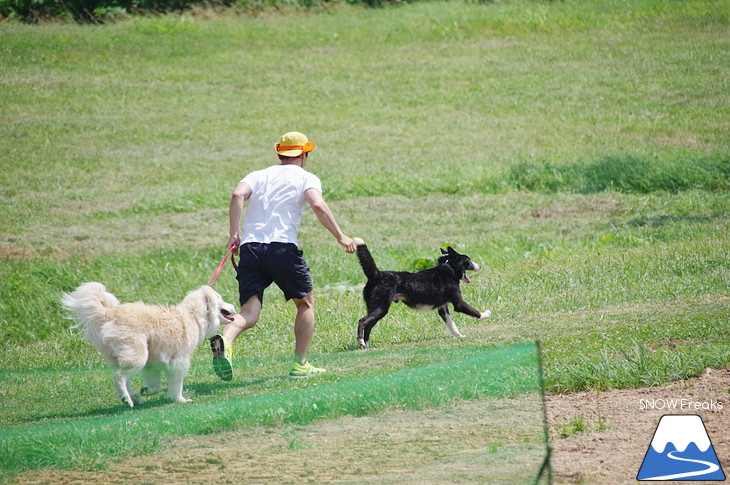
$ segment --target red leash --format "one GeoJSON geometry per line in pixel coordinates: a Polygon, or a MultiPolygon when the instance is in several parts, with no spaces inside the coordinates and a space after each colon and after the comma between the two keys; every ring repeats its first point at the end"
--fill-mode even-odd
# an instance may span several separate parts
{"type": "Polygon", "coordinates": [[[212,287],[217,278],[221,272],[224,265],[230,254],[231,257],[231,262],[233,266],[236,271],[238,270],[238,266],[235,262],[234,257],[232,253],[236,245],[231,245],[228,250],[226,254],[218,267],[213,276],[209,286],[212,287]]]}

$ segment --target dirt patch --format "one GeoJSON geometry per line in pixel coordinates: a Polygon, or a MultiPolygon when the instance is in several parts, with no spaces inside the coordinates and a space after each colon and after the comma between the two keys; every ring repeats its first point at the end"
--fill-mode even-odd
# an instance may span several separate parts
{"type": "MultiPolygon", "coordinates": [[[[370,417],[347,417],[300,426],[260,427],[213,435],[180,438],[166,445],[160,453],[111,463],[106,471],[72,471],[49,470],[25,474],[18,478],[21,484],[49,483],[67,485],[120,483],[133,484],[355,483],[359,484],[380,483],[530,483],[540,464],[544,452],[541,403],[538,398],[487,400],[465,403],[447,408],[412,411],[396,410],[370,417]]],[[[730,369],[706,371],[701,377],[653,388],[548,395],[546,402],[553,457],[552,461],[554,481],[560,484],[633,484],[660,417],[665,414],[698,414],[702,417],[717,455],[727,475],[730,462],[730,404],[723,403],[718,410],[717,402],[730,401],[730,369]],[[647,409],[647,403],[653,401],[658,408],[673,400],[685,409],[647,409]],[[688,403],[699,403],[699,409],[692,409],[688,403]],[[701,409],[714,403],[716,409],[701,409]]]]}
{"type": "Polygon", "coordinates": [[[536,207],[529,213],[530,217],[538,219],[568,218],[606,216],[615,213],[620,207],[620,203],[616,198],[602,197],[591,197],[570,195],[566,195],[557,200],[563,204],[558,205],[542,206],[536,207]]]}
{"type": "Polygon", "coordinates": [[[727,477],[730,466],[730,369],[707,371],[697,378],[652,388],[616,390],[601,393],[585,392],[547,396],[547,408],[553,451],[552,463],[555,482],[575,484],[591,483],[611,485],[637,483],[635,479],[660,418],[666,414],[697,414],[701,416],[719,460],[727,477]],[[720,409],[701,409],[719,401],[724,401],[720,409]],[[670,402],[679,405],[678,409],[666,409],[670,402]],[[695,409],[690,403],[700,403],[699,409],[695,409]],[[651,409],[648,405],[653,402],[657,408],[651,409]],[[582,426],[584,431],[575,430],[582,426]]]}
{"type": "Polygon", "coordinates": [[[654,137],[654,140],[659,143],[667,146],[688,148],[705,150],[711,148],[709,144],[689,134],[683,133],[673,137],[661,136],[654,137]]]}

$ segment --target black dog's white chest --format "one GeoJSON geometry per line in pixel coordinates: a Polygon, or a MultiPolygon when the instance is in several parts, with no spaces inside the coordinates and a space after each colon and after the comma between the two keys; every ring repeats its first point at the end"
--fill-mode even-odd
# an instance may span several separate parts
{"type": "Polygon", "coordinates": [[[394,296],[393,301],[394,303],[403,302],[408,306],[418,311],[428,312],[433,310],[442,305],[437,305],[425,303],[416,303],[409,301],[408,296],[402,293],[398,293],[394,296]]]}

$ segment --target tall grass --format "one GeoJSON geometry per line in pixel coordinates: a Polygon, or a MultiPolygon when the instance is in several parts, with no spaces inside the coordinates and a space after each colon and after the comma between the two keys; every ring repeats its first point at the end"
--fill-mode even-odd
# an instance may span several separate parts
{"type": "Polygon", "coordinates": [[[656,157],[645,158],[629,155],[608,156],[600,160],[590,162],[564,165],[556,165],[549,162],[538,162],[524,161],[512,166],[501,185],[508,185],[522,190],[548,192],[565,191],[569,192],[590,193],[602,192],[608,190],[629,193],[648,193],[662,191],[674,193],[685,190],[697,189],[713,191],[727,191],[730,183],[730,158],[720,154],[704,159],[693,159],[661,160],[656,157]]]}
{"type": "Polygon", "coordinates": [[[548,382],[552,390],[558,392],[576,389],[588,389],[601,390],[630,387],[654,387],[668,382],[695,377],[709,367],[713,367],[719,362],[728,362],[728,351],[725,343],[718,345],[711,341],[703,342],[701,349],[696,343],[689,345],[680,345],[673,353],[665,350],[650,351],[645,344],[632,342],[627,338],[621,349],[614,349],[615,355],[605,348],[600,351],[599,359],[580,356],[579,362],[565,365],[555,371],[555,375],[561,374],[560,382],[548,382]]]}

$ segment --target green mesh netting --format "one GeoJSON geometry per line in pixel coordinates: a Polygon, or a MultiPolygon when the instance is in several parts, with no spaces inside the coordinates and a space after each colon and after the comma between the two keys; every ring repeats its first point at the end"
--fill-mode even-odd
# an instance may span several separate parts
{"type": "MultiPolygon", "coordinates": [[[[43,468],[82,468],[105,458],[156,452],[161,440],[177,436],[210,434],[226,430],[282,429],[296,426],[303,442],[297,444],[314,456],[325,455],[330,468],[342,471],[336,481],[347,483],[551,483],[550,453],[547,435],[539,344],[522,344],[508,347],[480,347],[467,357],[360,379],[345,380],[265,395],[178,406],[165,406],[101,417],[82,417],[48,425],[21,426],[0,430],[0,467],[5,475],[43,468]],[[360,417],[367,417],[368,433],[354,433],[353,440],[369,440],[366,456],[359,452],[356,476],[348,477],[351,458],[347,453],[326,451],[327,431],[315,426],[324,421],[342,423],[343,428],[360,417]],[[338,456],[343,462],[338,469],[338,456]]],[[[266,454],[257,454],[257,461],[266,465],[266,454]]]]}

